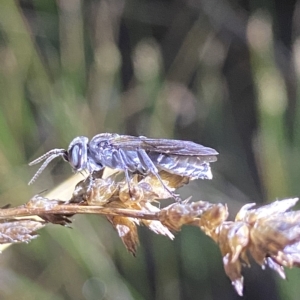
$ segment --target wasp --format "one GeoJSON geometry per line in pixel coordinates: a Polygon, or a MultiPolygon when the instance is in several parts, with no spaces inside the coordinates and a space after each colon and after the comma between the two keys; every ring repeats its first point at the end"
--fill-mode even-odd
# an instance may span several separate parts
{"type": "Polygon", "coordinates": [[[167,139],[154,139],[141,136],[137,137],[128,135],[121,135],[113,133],[102,133],[93,137],[90,141],[87,137],[81,136],[74,138],[69,145],[68,149],[53,149],[28,164],[34,165],[44,161],[29,183],[32,184],[52,160],[59,156],[69,163],[75,172],[86,170],[92,175],[94,171],[99,171],[106,167],[119,170],[124,172],[129,186],[131,174],[139,174],[145,176],[152,174],[157,178],[162,185],[172,196],[176,198],[164,183],[159,175],[159,171],[163,170],[171,174],[188,177],[190,179],[212,179],[212,173],[210,167],[210,163],[216,161],[218,152],[211,148],[200,145],[190,141],[167,139]]]}

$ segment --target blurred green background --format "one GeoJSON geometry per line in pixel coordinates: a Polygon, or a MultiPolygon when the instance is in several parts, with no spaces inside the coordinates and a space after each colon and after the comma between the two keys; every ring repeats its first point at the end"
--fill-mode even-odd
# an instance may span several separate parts
{"type": "MultiPolygon", "coordinates": [[[[300,194],[300,99],[298,86],[300,75],[300,1],[230,1],[212,0],[94,1],[66,0],[54,1],[38,0],[11,1],[1,0],[0,5],[0,188],[1,205],[19,205],[27,201],[35,194],[51,188],[64,181],[71,173],[70,165],[60,162],[52,163],[31,187],[26,184],[37,169],[26,166],[28,162],[52,148],[65,148],[75,136],[84,135],[91,137],[98,133],[105,132],[191,140],[215,148],[220,152],[219,161],[212,165],[214,176],[212,181],[196,181],[180,190],[182,197],[193,195],[193,199],[227,203],[232,218],[243,204],[251,202],[263,203],[300,194]]],[[[0,255],[0,299],[204,299],[239,299],[224,272],[218,247],[196,228],[184,228],[176,237],[175,242],[156,235],[143,228],[139,228],[141,244],[136,258],[127,253],[116,233],[102,216],[76,216],[72,229],[54,226],[41,230],[40,237],[29,244],[13,245],[0,255]]],[[[296,269],[287,271],[288,281],[281,280],[273,272],[254,266],[245,272],[245,299],[299,299],[300,289],[299,281],[300,271],[296,269]]]]}

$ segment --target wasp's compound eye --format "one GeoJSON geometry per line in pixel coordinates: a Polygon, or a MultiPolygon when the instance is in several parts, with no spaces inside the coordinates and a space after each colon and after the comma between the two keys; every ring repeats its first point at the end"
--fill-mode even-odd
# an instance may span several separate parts
{"type": "Polygon", "coordinates": [[[68,150],[68,156],[67,161],[70,163],[74,170],[79,171],[80,171],[86,168],[87,166],[87,143],[85,143],[82,141],[80,141],[78,140],[73,143],[70,146],[68,150]]]}
{"type": "Polygon", "coordinates": [[[81,169],[82,151],[82,147],[79,145],[74,145],[69,151],[69,161],[71,164],[75,169],[81,169]]]}

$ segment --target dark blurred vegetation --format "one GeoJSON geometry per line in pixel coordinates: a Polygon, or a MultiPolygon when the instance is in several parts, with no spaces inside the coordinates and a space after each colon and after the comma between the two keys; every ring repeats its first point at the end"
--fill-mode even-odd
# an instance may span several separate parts
{"type": "MultiPolygon", "coordinates": [[[[29,1],[5,1],[0,2],[0,144],[1,204],[19,205],[25,202],[34,194],[50,188],[61,182],[72,173],[67,163],[51,164],[31,188],[26,185],[36,169],[26,166],[29,161],[50,149],[66,147],[75,136],[109,132],[191,140],[217,149],[220,153],[219,161],[213,164],[214,180],[193,182],[181,190],[182,197],[193,195],[193,199],[227,203],[232,215],[245,203],[252,202],[262,203],[300,194],[300,102],[298,85],[300,76],[300,6],[298,1],[223,1],[219,0],[93,1],[66,0],[56,1],[35,0],[29,1]]],[[[196,228],[186,228],[172,241],[141,228],[141,245],[136,259],[128,254],[114,231],[105,219],[95,216],[77,216],[72,229],[54,226],[41,231],[41,236],[30,244],[12,246],[1,254],[0,299],[238,299],[223,271],[222,260],[217,246],[196,228]]],[[[257,265],[245,271],[245,299],[299,299],[299,270],[288,271],[288,281],[279,280],[270,270],[263,271],[257,265]]]]}

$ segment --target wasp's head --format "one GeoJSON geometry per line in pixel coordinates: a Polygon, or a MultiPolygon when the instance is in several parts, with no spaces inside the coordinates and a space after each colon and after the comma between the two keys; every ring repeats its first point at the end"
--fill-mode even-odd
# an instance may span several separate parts
{"type": "Polygon", "coordinates": [[[87,168],[88,156],[88,138],[83,136],[79,136],[81,137],[76,137],[70,144],[67,151],[64,153],[63,158],[65,161],[69,162],[72,167],[74,171],[81,171],[87,168]]]}
{"type": "Polygon", "coordinates": [[[30,165],[34,165],[44,161],[41,166],[32,178],[28,184],[32,184],[47,166],[51,161],[57,157],[62,156],[65,161],[69,162],[72,167],[74,171],[80,171],[88,167],[87,163],[88,157],[87,159],[88,145],[88,138],[82,136],[74,139],[70,144],[68,150],[62,149],[55,149],[51,150],[40,157],[28,164],[30,165]]]}

